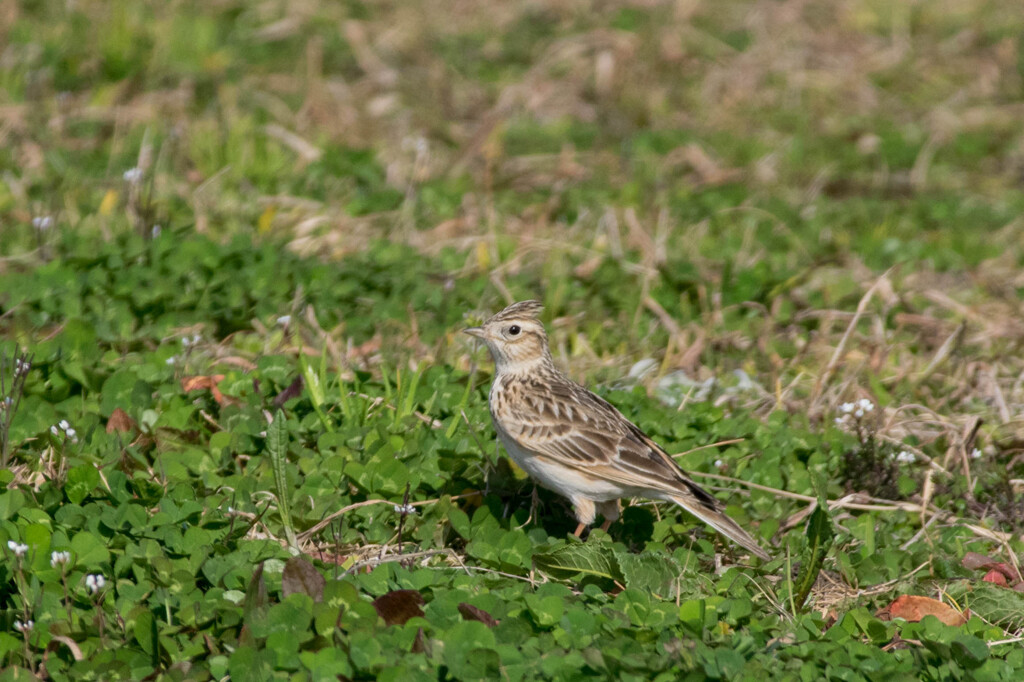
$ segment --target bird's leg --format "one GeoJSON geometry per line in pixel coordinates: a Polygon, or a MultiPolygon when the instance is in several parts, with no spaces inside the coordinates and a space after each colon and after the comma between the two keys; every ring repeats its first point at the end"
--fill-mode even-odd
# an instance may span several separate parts
{"type": "Polygon", "coordinates": [[[575,532],[574,533],[575,537],[580,538],[583,531],[587,526],[583,523],[579,523],[575,532]]]}
{"type": "Polygon", "coordinates": [[[596,505],[598,511],[604,517],[604,521],[601,526],[601,530],[607,533],[611,525],[621,517],[621,507],[619,499],[602,502],[596,505]]]}

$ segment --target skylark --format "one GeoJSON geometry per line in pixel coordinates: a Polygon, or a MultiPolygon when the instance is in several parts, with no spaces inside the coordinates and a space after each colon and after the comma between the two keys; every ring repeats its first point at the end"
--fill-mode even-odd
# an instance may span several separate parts
{"type": "Polygon", "coordinates": [[[570,499],[578,521],[577,538],[601,513],[605,531],[620,515],[620,498],[641,497],[674,502],[762,560],[771,558],[748,533],[722,511],[721,502],[694,483],[667,453],[609,403],[568,378],[553,363],[545,330],[538,317],[543,305],[533,300],[514,303],[479,326],[464,331],[484,341],[497,367],[489,396],[490,411],[497,434],[511,458],[541,485],[570,499]]]}

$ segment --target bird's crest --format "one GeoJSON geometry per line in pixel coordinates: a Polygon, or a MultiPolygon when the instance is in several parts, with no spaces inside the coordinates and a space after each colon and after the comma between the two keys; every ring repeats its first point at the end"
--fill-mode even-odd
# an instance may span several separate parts
{"type": "Polygon", "coordinates": [[[488,322],[498,322],[511,319],[538,319],[540,313],[543,309],[543,304],[535,300],[527,300],[514,303],[492,317],[488,322]]]}

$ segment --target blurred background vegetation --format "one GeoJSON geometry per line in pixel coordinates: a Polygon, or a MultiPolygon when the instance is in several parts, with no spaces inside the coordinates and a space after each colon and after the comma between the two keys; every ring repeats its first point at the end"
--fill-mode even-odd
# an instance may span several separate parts
{"type": "MultiPolygon", "coordinates": [[[[1024,17],[1014,3],[986,0],[922,2],[832,1],[419,2],[41,1],[6,3],[0,14],[0,175],[1,273],[34,267],[62,252],[129,233],[188,242],[199,236],[221,243],[238,237],[323,261],[349,260],[361,281],[325,291],[312,310],[326,329],[346,321],[359,344],[387,329],[385,354],[465,363],[465,343],[448,343],[462,312],[484,314],[515,298],[542,297],[561,330],[554,340],[577,375],[620,376],[633,362],[654,355],[662,368],[709,374],[740,367],[757,373],[780,405],[828,394],[833,403],[849,392],[845,383],[819,381],[835,371],[862,384],[873,378],[929,405],[984,375],[1004,420],[1024,402],[1019,358],[1024,169],[1024,17]],[[864,292],[885,273],[842,350],[835,350],[864,292]],[[955,336],[950,350],[981,362],[932,365],[937,350],[955,336]]],[[[253,298],[273,308],[270,291],[293,298],[284,281],[262,278],[253,298]]],[[[243,304],[221,334],[248,325],[243,304]]]]}

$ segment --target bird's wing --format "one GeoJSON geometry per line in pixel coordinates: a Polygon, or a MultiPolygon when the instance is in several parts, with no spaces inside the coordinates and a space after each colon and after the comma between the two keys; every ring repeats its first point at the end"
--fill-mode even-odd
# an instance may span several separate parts
{"type": "Polygon", "coordinates": [[[686,497],[699,506],[716,511],[721,508],[720,503],[691,480],[670,456],[608,402],[578,385],[560,382],[545,385],[541,391],[531,386],[521,391],[515,410],[503,410],[495,416],[505,430],[520,446],[536,455],[548,458],[564,466],[579,470],[591,476],[635,488],[686,497]]]}
{"type": "MultiPolygon", "coordinates": [[[[539,456],[594,477],[651,493],[661,493],[732,540],[766,561],[771,557],[748,532],[723,513],[722,504],[693,481],[669,455],[609,403],[578,385],[565,383],[553,383],[538,391],[536,385],[522,391],[515,410],[503,410],[495,417],[519,446],[539,456]]],[[[505,387],[515,391],[524,387],[505,387]]]]}

